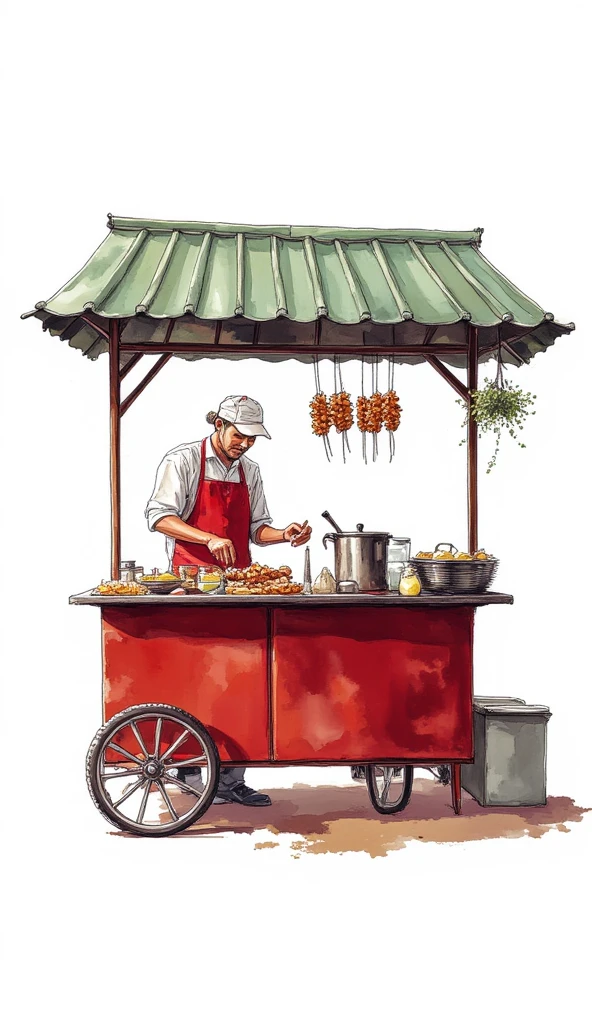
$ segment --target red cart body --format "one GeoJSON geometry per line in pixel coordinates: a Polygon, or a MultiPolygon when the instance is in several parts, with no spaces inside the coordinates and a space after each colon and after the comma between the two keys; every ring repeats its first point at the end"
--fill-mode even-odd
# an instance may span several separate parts
{"type": "Polygon", "coordinates": [[[407,599],[359,596],[358,600],[334,598],[332,602],[280,599],[266,606],[253,605],[250,598],[238,606],[229,599],[194,598],[191,607],[171,599],[123,607],[119,604],[103,608],[104,678],[104,720],[133,705],[165,701],[191,713],[205,725],[216,743],[221,761],[227,764],[325,764],[377,762],[416,763],[458,762],[472,760],[472,646],[474,609],[470,606],[400,606],[407,599]]]}

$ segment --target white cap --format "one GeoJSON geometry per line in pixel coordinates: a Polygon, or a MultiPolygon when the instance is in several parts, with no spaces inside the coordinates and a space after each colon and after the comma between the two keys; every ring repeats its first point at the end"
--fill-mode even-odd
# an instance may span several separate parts
{"type": "Polygon", "coordinates": [[[228,396],[220,405],[217,416],[235,426],[238,431],[246,436],[264,436],[270,439],[270,436],[263,424],[263,410],[261,405],[253,399],[243,395],[244,396],[228,396]]]}

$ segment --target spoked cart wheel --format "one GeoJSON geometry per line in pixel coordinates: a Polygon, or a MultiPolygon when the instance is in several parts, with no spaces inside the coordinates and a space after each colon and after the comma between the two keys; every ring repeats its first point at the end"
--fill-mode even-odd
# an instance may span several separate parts
{"type": "Polygon", "coordinates": [[[124,831],[143,836],[168,836],[184,830],[200,818],[211,805],[218,787],[220,765],[217,749],[206,728],[192,715],[172,705],[151,703],[131,707],[113,717],[98,731],[89,748],[86,765],[88,787],[95,805],[108,820],[124,831]],[[184,778],[176,778],[175,769],[185,768],[184,778]],[[184,780],[186,772],[190,774],[191,784],[184,780]]]}
{"type": "Polygon", "coordinates": [[[368,765],[366,769],[366,780],[368,791],[372,805],[380,814],[393,814],[401,811],[406,807],[411,794],[413,783],[413,766],[390,766],[368,765]]]}

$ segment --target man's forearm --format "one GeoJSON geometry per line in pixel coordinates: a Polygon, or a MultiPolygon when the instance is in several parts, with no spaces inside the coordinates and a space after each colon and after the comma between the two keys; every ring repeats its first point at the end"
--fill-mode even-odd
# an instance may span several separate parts
{"type": "Polygon", "coordinates": [[[192,543],[199,543],[207,545],[212,538],[212,534],[205,533],[188,525],[180,517],[173,515],[169,515],[161,518],[157,521],[154,527],[155,531],[160,532],[167,536],[180,541],[184,541],[192,543]]]}
{"type": "Polygon", "coordinates": [[[275,544],[285,542],[285,531],[276,529],[264,523],[259,529],[256,534],[256,543],[261,544],[275,544]]]}

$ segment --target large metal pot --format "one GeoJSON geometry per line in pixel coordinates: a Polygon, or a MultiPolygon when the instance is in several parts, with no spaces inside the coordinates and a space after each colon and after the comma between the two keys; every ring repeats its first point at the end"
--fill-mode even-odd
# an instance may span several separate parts
{"type": "Polygon", "coordinates": [[[362,592],[383,591],[387,590],[387,551],[390,534],[379,532],[364,532],[362,524],[358,524],[356,532],[327,533],[323,538],[323,544],[326,549],[328,540],[334,544],[335,552],[335,577],[338,582],[354,579],[362,592]]]}

